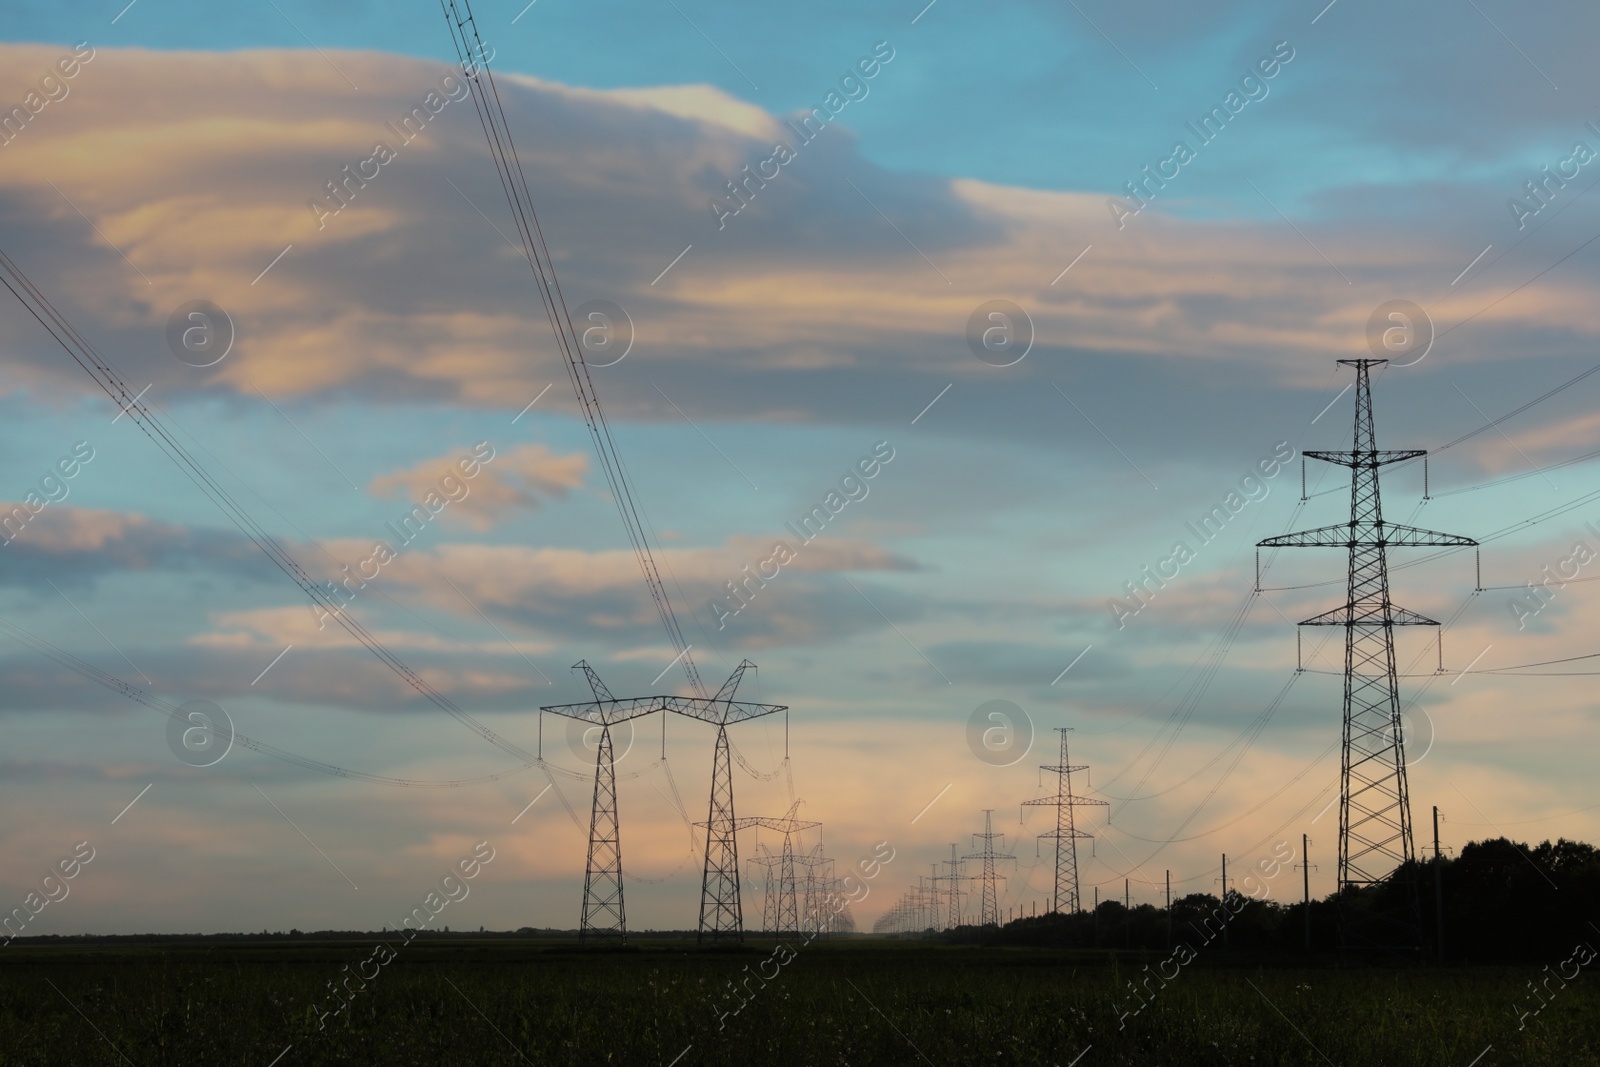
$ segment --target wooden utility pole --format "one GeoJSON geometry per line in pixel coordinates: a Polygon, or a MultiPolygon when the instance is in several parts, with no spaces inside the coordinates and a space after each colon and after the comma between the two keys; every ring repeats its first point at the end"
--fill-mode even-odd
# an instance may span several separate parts
{"type": "Polygon", "coordinates": [[[1310,953],[1312,949],[1311,914],[1309,907],[1309,871],[1314,866],[1309,864],[1308,847],[1308,835],[1302,834],[1302,862],[1298,865],[1303,871],[1303,896],[1305,952],[1310,953]]]}
{"type": "Polygon", "coordinates": [[[1228,947],[1229,939],[1229,928],[1231,916],[1226,906],[1227,890],[1227,861],[1226,854],[1222,853],[1222,890],[1223,912],[1223,929],[1224,947],[1228,947]]]}
{"type": "Polygon", "coordinates": [[[1167,946],[1169,952],[1172,947],[1172,936],[1173,924],[1171,895],[1170,872],[1170,868],[1165,872],[1166,880],[1167,946]]]}
{"type": "Polygon", "coordinates": [[[1435,898],[1437,933],[1437,948],[1438,962],[1442,965],[1445,958],[1445,924],[1442,885],[1442,869],[1439,836],[1439,808],[1435,805],[1432,809],[1434,849],[1435,898]]]}

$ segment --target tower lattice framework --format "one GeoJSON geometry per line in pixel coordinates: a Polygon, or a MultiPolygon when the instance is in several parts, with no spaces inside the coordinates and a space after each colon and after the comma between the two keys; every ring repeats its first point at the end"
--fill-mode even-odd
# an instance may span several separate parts
{"type": "MultiPolygon", "coordinates": [[[[1378,471],[1382,466],[1425,456],[1425,450],[1378,450],[1371,401],[1371,369],[1388,361],[1379,359],[1338,360],[1356,371],[1353,446],[1349,451],[1308,451],[1304,455],[1351,469],[1350,519],[1346,522],[1259,541],[1259,547],[1325,547],[1346,549],[1348,556],[1347,601],[1343,605],[1303,621],[1300,625],[1344,627],[1345,647],[1338,873],[1338,890],[1378,885],[1415,857],[1398,689],[1394,626],[1439,626],[1437,621],[1395,605],[1390,598],[1386,550],[1399,547],[1475,547],[1476,540],[1386,521],[1382,513],[1378,471]]],[[[1403,941],[1420,943],[1420,916],[1411,916],[1404,922],[1403,941]]]]}
{"type": "Polygon", "coordinates": [[[1005,837],[1003,833],[997,833],[992,830],[992,809],[985,809],[985,833],[971,835],[976,839],[984,841],[982,851],[963,858],[982,861],[982,870],[979,878],[981,885],[980,925],[998,925],[998,898],[996,882],[1002,879],[997,873],[996,862],[1000,860],[1016,860],[1014,855],[996,853],[994,849],[994,839],[1005,837]]]}
{"type": "Polygon", "coordinates": [[[1041,770],[1055,772],[1057,776],[1057,791],[1055,795],[1025,802],[1023,806],[1055,807],[1056,811],[1056,824],[1053,830],[1038,835],[1040,840],[1055,840],[1055,878],[1052,911],[1071,914],[1080,911],[1080,903],[1076,845],[1077,839],[1090,839],[1094,835],[1076,828],[1074,809],[1081,806],[1109,807],[1107,802],[1074,795],[1071,786],[1071,773],[1089,770],[1087,765],[1070,765],[1068,754],[1068,737],[1071,727],[1057,727],[1061,736],[1059,764],[1041,766],[1041,770]]]}

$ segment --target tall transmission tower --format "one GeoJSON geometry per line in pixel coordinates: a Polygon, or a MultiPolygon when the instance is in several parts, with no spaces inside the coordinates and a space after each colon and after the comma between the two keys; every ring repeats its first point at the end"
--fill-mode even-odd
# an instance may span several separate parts
{"type": "Polygon", "coordinates": [[[742,703],[733,699],[746,671],[756,666],[750,660],[743,660],[711,699],[675,698],[668,711],[717,725],[709,806],[701,901],[697,941],[743,941],[743,932],[738,855],[735,828],[732,763],[727,727],[731,724],[788,710],[785,706],[742,703]]]}
{"type": "Polygon", "coordinates": [[[992,829],[992,809],[984,809],[985,819],[985,833],[971,835],[976,839],[981,839],[984,843],[981,852],[963,858],[982,861],[980,925],[999,925],[996,883],[1002,877],[997,875],[995,863],[999,860],[1016,860],[1014,855],[996,853],[994,849],[994,839],[1004,837],[1004,833],[995,833],[992,829]]]}
{"type": "Polygon", "coordinates": [[[629,707],[617,701],[587,662],[582,660],[572,668],[584,672],[595,699],[591,704],[547,707],[540,709],[602,726],[597,752],[595,776],[580,928],[580,943],[593,939],[626,941],[623,876],[614,756],[610,727],[655,712],[655,707],[629,707]]]}
{"type": "MultiPolygon", "coordinates": [[[[546,706],[539,710],[602,726],[598,751],[579,941],[617,939],[626,941],[619,818],[615,782],[615,762],[609,727],[656,712],[671,712],[719,723],[719,756],[727,756],[725,724],[786,710],[783,706],[739,703],[730,699],[747,664],[741,664],[715,698],[668,696],[616,699],[587,662],[581,660],[573,669],[583,671],[595,700],[588,703],[546,706]]],[[[742,939],[736,848],[728,841],[732,856],[714,847],[708,830],[707,877],[702,891],[709,891],[714,852],[718,879],[714,887],[718,909],[711,911],[716,930],[742,939]],[[731,873],[732,889],[728,890],[725,879],[731,873]]],[[[711,823],[721,824],[722,811],[732,819],[731,777],[719,810],[717,777],[714,773],[711,823]]],[[[705,933],[708,910],[702,900],[701,933],[705,933]]]]}
{"type": "MultiPolygon", "coordinates": [[[[1379,450],[1376,444],[1370,385],[1371,368],[1388,361],[1379,359],[1337,360],[1356,370],[1353,448],[1349,451],[1310,451],[1304,455],[1351,469],[1350,517],[1348,522],[1265,539],[1257,547],[1337,547],[1348,551],[1347,603],[1303,621],[1300,625],[1345,627],[1345,651],[1339,840],[1337,885],[1340,891],[1378,885],[1415,858],[1397,677],[1394,626],[1438,626],[1439,622],[1391,603],[1386,550],[1399,547],[1476,547],[1476,540],[1385,521],[1381,509],[1378,470],[1381,466],[1426,456],[1425,450],[1379,450]]],[[[1420,947],[1420,914],[1413,885],[1408,917],[1385,939],[1399,947],[1420,947]]]]}
{"type": "Polygon", "coordinates": [[[1077,839],[1091,839],[1093,835],[1075,828],[1074,808],[1081,806],[1109,807],[1108,802],[1077,796],[1071,790],[1071,774],[1076,771],[1087,771],[1088,765],[1070,765],[1068,755],[1068,735],[1072,727],[1057,727],[1060,736],[1060,756],[1058,765],[1041,766],[1041,770],[1057,772],[1057,791],[1055,795],[1025,802],[1023,806],[1050,806],[1056,809],[1056,824],[1053,830],[1037,835],[1041,839],[1055,839],[1055,881],[1052,911],[1073,914],[1080,910],[1076,844],[1077,839]]]}

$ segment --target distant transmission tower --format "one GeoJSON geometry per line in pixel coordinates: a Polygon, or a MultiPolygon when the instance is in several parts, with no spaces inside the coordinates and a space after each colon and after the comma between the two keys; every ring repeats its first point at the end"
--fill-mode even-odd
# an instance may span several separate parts
{"type": "MultiPolygon", "coordinates": [[[[798,935],[800,929],[794,836],[803,831],[820,827],[820,822],[799,820],[796,815],[799,806],[804,802],[803,798],[795,800],[785,816],[780,818],[758,816],[737,818],[731,823],[730,834],[754,826],[774,830],[780,833],[783,839],[781,850],[777,857],[777,890],[772,930],[779,935],[798,935]]],[[[698,828],[708,823],[695,823],[698,828]]]]}
{"type": "Polygon", "coordinates": [[[772,853],[766,846],[758,843],[756,847],[756,854],[747,861],[752,868],[759,867],[764,871],[764,886],[762,932],[769,933],[776,933],[778,888],[777,871],[782,861],[781,857],[772,853]]]}
{"type": "Polygon", "coordinates": [[[961,901],[960,884],[964,877],[963,869],[964,863],[957,855],[958,846],[952,842],[952,858],[948,861],[942,861],[944,866],[948,868],[946,879],[948,887],[948,905],[947,912],[950,930],[959,927],[961,914],[961,901]]]}
{"type": "Polygon", "coordinates": [[[1042,766],[1041,770],[1057,772],[1057,793],[1052,796],[1024,802],[1024,806],[1051,806],[1057,810],[1055,830],[1037,835],[1041,839],[1055,839],[1055,881],[1052,911],[1073,914],[1080,910],[1076,840],[1093,838],[1092,834],[1075,829],[1074,808],[1078,806],[1093,806],[1108,807],[1107,802],[1076,796],[1071,791],[1071,774],[1075,771],[1087,771],[1087,765],[1069,765],[1067,735],[1071,727],[1057,727],[1061,736],[1059,765],[1042,766]]]}
{"type": "Polygon", "coordinates": [[[985,833],[971,835],[985,842],[981,852],[963,857],[982,861],[980,925],[999,925],[996,883],[999,878],[995,866],[996,860],[1015,860],[1015,856],[996,853],[994,849],[994,840],[1005,835],[992,832],[992,809],[985,809],[985,833]]]}
{"type": "MultiPolygon", "coordinates": [[[[1311,451],[1304,455],[1351,468],[1351,501],[1349,522],[1265,539],[1257,547],[1336,547],[1348,550],[1347,603],[1303,621],[1300,625],[1341,626],[1346,630],[1338,869],[1338,891],[1380,884],[1415,857],[1398,689],[1393,627],[1408,625],[1438,626],[1438,622],[1391,603],[1385,552],[1394,547],[1474,547],[1476,540],[1385,521],[1381,512],[1378,467],[1427,455],[1424,450],[1379,450],[1376,446],[1370,387],[1370,368],[1388,361],[1379,359],[1338,360],[1357,371],[1353,443],[1351,451],[1311,451]]],[[[1420,948],[1420,916],[1414,886],[1408,916],[1383,938],[1395,947],[1420,948]]]]}
{"type": "Polygon", "coordinates": [[[834,859],[824,856],[823,846],[820,842],[804,855],[795,857],[795,862],[806,868],[800,902],[800,920],[803,927],[818,934],[831,933],[831,912],[826,906],[825,894],[833,888],[834,859]]]}

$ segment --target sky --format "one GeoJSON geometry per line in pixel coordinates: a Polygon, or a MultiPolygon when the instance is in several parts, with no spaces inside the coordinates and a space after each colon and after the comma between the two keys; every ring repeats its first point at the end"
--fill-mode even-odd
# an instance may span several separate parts
{"type": "MultiPolygon", "coordinates": [[[[1350,447],[1353,373],[1336,360],[1393,355],[1372,380],[1379,447],[1438,450],[1383,477],[1391,519],[1479,539],[1482,553],[1392,552],[1394,601],[1449,625],[1397,638],[1418,850],[1437,804],[1447,849],[1484,836],[1600,838],[1586,748],[1599,729],[1585,674],[1596,651],[1600,428],[1595,355],[1600,75],[1586,55],[1600,12],[1564,3],[1533,17],[1502,0],[1379,11],[1356,0],[1306,4],[821,4],[798,8],[480,0],[473,8],[564,291],[583,321],[590,369],[701,675],[716,685],[748,657],[741,697],[790,709],[731,729],[739,814],[782,816],[795,800],[842,871],[886,841],[896,855],[854,912],[863,928],[992,817],[1008,851],[1002,908],[1049,900],[1048,814],[1020,804],[1052,793],[1059,727],[1069,727],[1075,788],[1109,807],[1083,810],[1082,896],[1218,891],[1222,853],[1241,867],[1309,834],[1314,894],[1333,889],[1342,656],[1326,632],[1292,624],[1341,603],[1344,557],[1337,551],[1263,553],[1258,594],[1256,541],[1347,516],[1345,471],[1301,453],[1350,447]],[[740,607],[725,594],[871,456],[845,507],[740,607]],[[1126,589],[1182,542],[1192,556],[1133,613],[1126,589]],[[979,743],[991,700],[1021,709],[999,755],[979,743]],[[1189,529],[1233,492],[1236,514],[1203,544],[1189,529]],[[1383,349],[1394,301],[1415,329],[1383,349]]],[[[163,717],[10,639],[0,651],[0,793],[6,910],[82,840],[96,857],[29,933],[375,929],[401,915],[480,840],[496,851],[451,926],[575,928],[581,900],[595,739],[538,708],[588,699],[581,659],[619,696],[690,691],[656,615],[533,288],[476,114],[452,89],[446,19],[429,3],[23,3],[0,29],[0,245],[265,531],[320,581],[356,567],[464,456],[482,459],[465,488],[358,593],[349,611],[404,663],[492,730],[548,761],[527,768],[429,703],[334,625],[64,352],[10,292],[0,304],[0,514],[25,513],[0,550],[0,618],[169,704],[217,704],[242,736],[327,765],[421,783],[497,776],[475,785],[399,787],[329,775],[237,745],[209,767],[180,760],[163,717]],[[223,356],[183,347],[197,307],[223,356]]],[[[616,735],[629,928],[685,929],[695,924],[714,731],[656,715],[616,735]]],[[[771,831],[748,830],[741,855],[779,844],[771,831]]],[[[759,915],[760,880],[749,871],[744,911],[759,915]]]]}

